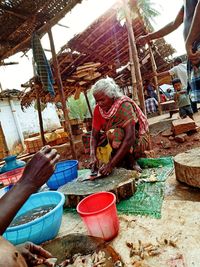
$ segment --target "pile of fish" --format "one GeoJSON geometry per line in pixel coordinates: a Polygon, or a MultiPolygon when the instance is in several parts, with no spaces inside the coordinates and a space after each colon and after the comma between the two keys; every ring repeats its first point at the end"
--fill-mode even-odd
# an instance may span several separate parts
{"type": "Polygon", "coordinates": [[[126,246],[130,249],[130,257],[132,261],[132,265],[135,266],[139,267],[146,266],[144,262],[144,260],[146,260],[150,257],[152,257],[159,256],[166,248],[168,246],[175,248],[179,247],[177,245],[178,237],[179,233],[176,234],[168,236],[170,235],[163,236],[161,239],[155,239],[157,240],[157,244],[147,243],[142,243],[141,240],[138,240],[138,243],[132,243],[126,242],[126,246]]]}
{"type": "Polygon", "coordinates": [[[93,254],[83,255],[79,254],[75,254],[72,259],[68,259],[59,266],[65,267],[63,266],[74,267],[103,267],[107,266],[105,264],[106,260],[105,253],[104,251],[100,251],[98,252],[94,252],[93,254]],[[64,264],[66,265],[61,265],[64,264]]]}
{"type": "MultiPolygon", "coordinates": [[[[60,264],[56,264],[57,260],[57,258],[52,258],[47,260],[49,264],[51,263],[54,267],[105,267],[107,266],[106,263],[107,260],[105,252],[100,250],[99,252],[95,252],[91,254],[86,255],[82,255],[79,253],[74,255],[71,259],[67,259],[61,263],[60,264]]],[[[114,267],[121,267],[123,266],[120,260],[119,260],[115,262],[114,267]]],[[[110,260],[112,261],[112,259],[110,256],[110,260]]]]}

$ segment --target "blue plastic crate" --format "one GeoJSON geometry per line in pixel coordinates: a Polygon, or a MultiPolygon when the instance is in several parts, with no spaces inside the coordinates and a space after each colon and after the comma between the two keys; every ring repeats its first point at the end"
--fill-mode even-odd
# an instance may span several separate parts
{"type": "Polygon", "coordinates": [[[61,186],[74,179],[77,178],[78,174],[78,161],[76,160],[68,160],[66,161],[62,161],[57,163],[56,166],[54,173],[47,182],[48,187],[51,189],[56,190],[61,186]]]}
{"type": "Polygon", "coordinates": [[[12,227],[8,227],[6,231],[3,236],[13,244],[16,245],[28,241],[38,244],[40,244],[46,241],[53,239],[58,233],[61,224],[63,211],[63,207],[65,199],[64,195],[62,193],[55,191],[50,191],[46,192],[42,192],[34,194],[29,198],[18,212],[16,217],[21,215],[30,210],[43,206],[54,204],[56,207],[41,217],[34,220],[30,222],[17,226],[12,227]]]}

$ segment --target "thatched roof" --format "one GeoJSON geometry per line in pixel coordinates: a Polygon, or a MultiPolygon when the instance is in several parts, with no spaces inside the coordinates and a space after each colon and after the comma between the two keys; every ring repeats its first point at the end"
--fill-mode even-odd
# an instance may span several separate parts
{"type": "Polygon", "coordinates": [[[54,25],[69,11],[78,3],[79,3],[83,0],[33,0],[35,1],[27,0],[2,0],[0,4],[0,61],[18,52],[28,50],[30,47],[30,39],[33,32],[36,31],[41,35],[45,33],[49,27],[54,25]]]}
{"type": "MultiPolygon", "coordinates": [[[[99,18],[83,32],[79,34],[69,41],[61,50],[57,56],[62,79],[65,93],[67,97],[73,94],[78,90],[86,90],[98,79],[106,75],[113,77],[122,86],[130,82],[131,76],[129,71],[120,72],[120,80],[116,71],[116,70],[129,62],[129,54],[128,33],[125,25],[121,25],[117,17],[117,6],[114,6],[99,18]],[[87,73],[80,72],[86,67],[88,71],[87,73]],[[90,67],[87,68],[88,64],[90,67]]],[[[155,41],[153,48],[154,57],[159,71],[165,70],[169,68],[169,57],[174,53],[174,49],[162,39],[155,41]]],[[[144,77],[152,71],[148,49],[138,47],[139,60],[140,60],[142,75],[144,77]]],[[[133,21],[133,29],[136,38],[141,35],[147,33],[144,21],[137,12],[135,18],[133,21]]],[[[22,106],[29,106],[31,102],[36,96],[34,89],[34,85],[32,83],[32,89],[24,97],[22,101],[22,106]]],[[[41,91],[40,95],[42,102],[55,101],[59,101],[59,95],[56,89],[56,98],[51,98],[48,93],[41,91]]]]}

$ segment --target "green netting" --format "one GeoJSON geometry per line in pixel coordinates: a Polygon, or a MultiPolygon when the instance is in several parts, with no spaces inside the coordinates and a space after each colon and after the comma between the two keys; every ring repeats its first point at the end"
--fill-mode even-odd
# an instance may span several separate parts
{"type": "Polygon", "coordinates": [[[146,178],[150,176],[151,174],[155,173],[157,180],[161,182],[164,182],[173,169],[174,168],[173,161],[172,157],[164,157],[162,158],[142,158],[138,160],[139,165],[140,165],[143,170],[142,173],[141,178],[146,178]]]}
{"type": "Polygon", "coordinates": [[[148,182],[138,183],[136,193],[130,198],[126,200],[121,201],[117,206],[118,212],[126,214],[137,215],[147,215],[151,216],[155,218],[161,218],[161,211],[163,199],[164,197],[165,181],[170,173],[173,169],[173,161],[171,157],[164,158],[158,158],[154,159],[144,158],[140,159],[138,162],[143,169],[143,171],[140,180],[142,181],[143,178],[149,177],[153,172],[156,177],[157,182],[152,183],[148,182]]]}
{"type": "Polygon", "coordinates": [[[159,167],[163,167],[166,166],[174,168],[173,167],[173,161],[172,157],[161,157],[159,158],[141,158],[137,161],[141,167],[142,168],[151,168],[155,167],[155,168],[159,167]]]}
{"type": "MultiPolygon", "coordinates": [[[[122,200],[118,205],[117,203],[117,209],[119,213],[135,215],[145,215],[150,216],[156,218],[161,218],[161,212],[162,204],[164,196],[165,184],[166,179],[173,169],[173,161],[171,157],[165,157],[161,158],[142,158],[138,160],[138,162],[143,170],[139,181],[138,181],[136,194],[130,198],[126,200],[122,200]],[[153,174],[156,176],[157,182],[139,182],[147,178],[153,174]]],[[[76,208],[65,208],[63,212],[76,212],[76,208]]],[[[78,171],[79,176],[89,171],[88,169],[78,171]]]]}

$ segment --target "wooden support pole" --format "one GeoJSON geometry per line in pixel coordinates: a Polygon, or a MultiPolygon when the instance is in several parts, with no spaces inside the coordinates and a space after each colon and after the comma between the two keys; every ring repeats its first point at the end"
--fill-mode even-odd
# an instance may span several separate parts
{"type": "Polygon", "coordinates": [[[46,141],[44,135],[43,119],[42,118],[41,105],[39,95],[39,91],[42,90],[42,84],[39,84],[37,75],[35,65],[34,59],[32,58],[33,73],[35,78],[34,77],[36,89],[36,99],[38,114],[39,121],[40,133],[43,147],[44,146],[46,145],[46,141]]]}
{"type": "Polygon", "coordinates": [[[69,137],[72,155],[75,160],[77,158],[75,149],[75,145],[74,145],[72,132],[69,117],[68,112],[66,106],[66,101],[62,83],[62,81],[59,68],[56,54],[55,49],[52,32],[50,28],[48,31],[48,33],[51,49],[53,62],[55,74],[59,92],[62,105],[63,112],[64,116],[64,127],[65,131],[69,133],[69,137]]]}
{"type": "Polygon", "coordinates": [[[0,135],[2,138],[2,140],[4,148],[3,148],[5,152],[5,156],[8,156],[9,154],[9,152],[5,137],[2,127],[1,122],[0,123],[0,135]]]}
{"type": "Polygon", "coordinates": [[[92,111],[89,101],[87,94],[87,91],[84,90],[84,94],[86,101],[86,102],[88,106],[89,111],[92,119],[93,116],[92,111]]]}
{"type": "MultiPolygon", "coordinates": [[[[162,113],[161,104],[159,88],[157,76],[154,76],[154,81],[156,88],[156,90],[158,98],[158,111],[161,116],[162,113]]],[[[155,73],[157,69],[156,63],[155,60],[152,49],[151,44],[149,44],[149,50],[150,56],[152,67],[153,72],[155,73]]]]}
{"type": "Polygon", "coordinates": [[[132,49],[131,50],[130,38],[128,34],[129,46],[129,53],[130,69],[131,74],[132,86],[132,98],[138,105],[138,98],[137,87],[135,73],[135,69],[133,60],[132,49]]]}
{"type": "Polygon", "coordinates": [[[144,98],[143,87],[142,79],[141,75],[140,68],[139,60],[137,50],[134,33],[133,30],[132,25],[132,21],[130,13],[129,5],[127,0],[123,0],[123,6],[124,8],[126,21],[126,25],[129,37],[131,50],[132,51],[133,61],[135,69],[135,73],[138,90],[138,94],[140,103],[140,107],[145,115],[146,115],[146,111],[144,98]]]}
{"type": "Polygon", "coordinates": [[[36,85],[36,99],[37,103],[38,117],[39,119],[40,133],[43,147],[44,146],[46,145],[46,141],[44,136],[44,132],[43,121],[42,117],[41,104],[39,94],[39,90],[42,90],[42,86],[38,85],[36,85]]]}

